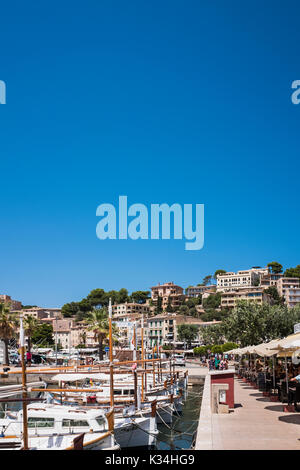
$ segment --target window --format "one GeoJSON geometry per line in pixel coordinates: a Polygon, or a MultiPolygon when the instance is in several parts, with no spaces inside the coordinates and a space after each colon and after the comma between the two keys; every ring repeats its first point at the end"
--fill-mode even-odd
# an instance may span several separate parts
{"type": "Polygon", "coordinates": [[[102,416],[97,417],[95,418],[97,423],[102,429],[104,431],[106,427],[106,421],[104,417],[102,416]]]}
{"type": "Polygon", "coordinates": [[[89,427],[89,425],[88,421],[84,420],[67,419],[63,419],[62,424],[63,427],[89,427]]]}
{"type": "Polygon", "coordinates": [[[35,417],[29,417],[28,420],[28,428],[37,428],[35,427],[43,428],[53,428],[54,426],[54,418],[47,418],[49,417],[42,418],[38,417],[34,418],[35,417]]]}

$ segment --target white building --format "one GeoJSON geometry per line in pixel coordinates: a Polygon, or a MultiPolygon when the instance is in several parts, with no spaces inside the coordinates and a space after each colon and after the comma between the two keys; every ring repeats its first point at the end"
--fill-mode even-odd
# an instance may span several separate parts
{"type": "Polygon", "coordinates": [[[287,289],[284,296],[286,304],[291,308],[297,306],[295,305],[300,304],[300,288],[298,287],[292,287],[287,289]]]}
{"type": "Polygon", "coordinates": [[[268,268],[250,268],[252,269],[238,271],[237,273],[229,272],[222,274],[217,275],[217,292],[223,292],[238,288],[248,288],[252,286],[259,286],[261,277],[265,275],[269,272],[268,268]]]}

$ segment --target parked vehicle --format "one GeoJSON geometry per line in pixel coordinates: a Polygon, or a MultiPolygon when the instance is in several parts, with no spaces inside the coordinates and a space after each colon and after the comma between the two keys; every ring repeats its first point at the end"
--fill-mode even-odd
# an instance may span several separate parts
{"type": "Polygon", "coordinates": [[[184,366],[186,365],[185,361],[185,357],[184,354],[175,354],[174,357],[174,364],[178,366],[184,366]]]}

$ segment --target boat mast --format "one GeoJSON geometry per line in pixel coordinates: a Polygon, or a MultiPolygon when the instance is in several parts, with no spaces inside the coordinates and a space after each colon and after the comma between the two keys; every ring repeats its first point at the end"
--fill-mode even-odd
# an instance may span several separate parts
{"type": "Polygon", "coordinates": [[[153,372],[152,370],[153,376],[153,387],[155,387],[155,364],[154,359],[155,359],[154,355],[155,347],[153,347],[152,350],[153,367],[153,372]]]}
{"type": "MultiPolygon", "coordinates": [[[[144,370],[144,331],[144,317],[142,314],[141,327],[141,352],[142,356],[141,358],[143,362],[142,363],[142,368],[144,372],[144,370]]],[[[143,371],[142,374],[142,384],[141,395],[142,403],[144,400],[144,373],[143,371]]]]}
{"type": "MultiPolygon", "coordinates": [[[[138,403],[137,392],[137,363],[136,363],[132,366],[134,378],[134,403],[136,410],[137,408],[138,403]]],[[[133,343],[134,347],[133,352],[133,361],[135,361],[137,360],[137,356],[136,343],[137,343],[136,338],[136,324],[134,321],[133,332],[133,343]]]]}
{"type": "Polygon", "coordinates": [[[110,379],[110,405],[112,409],[114,406],[114,393],[113,364],[113,351],[112,330],[112,311],[111,298],[109,298],[109,306],[108,310],[109,314],[109,359],[110,379]]]}
{"type": "Polygon", "coordinates": [[[20,320],[20,350],[21,354],[22,374],[22,395],[23,403],[22,401],[23,415],[23,450],[28,450],[28,436],[27,413],[27,398],[26,375],[25,351],[24,331],[23,326],[23,319],[21,315],[20,320]]]}

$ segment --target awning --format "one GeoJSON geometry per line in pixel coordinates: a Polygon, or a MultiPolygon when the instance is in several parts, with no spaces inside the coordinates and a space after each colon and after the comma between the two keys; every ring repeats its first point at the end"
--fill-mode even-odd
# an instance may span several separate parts
{"type": "Polygon", "coordinates": [[[57,380],[57,382],[73,382],[88,379],[96,380],[100,380],[102,381],[107,380],[109,376],[108,374],[100,373],[88,373],[90,374],[84,373],[78,373],[74,374],[58,374],[53,376],[51,380],[57,380]]]}

